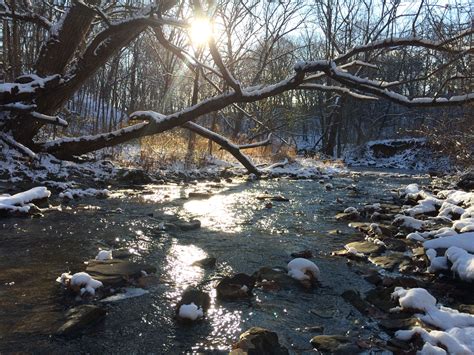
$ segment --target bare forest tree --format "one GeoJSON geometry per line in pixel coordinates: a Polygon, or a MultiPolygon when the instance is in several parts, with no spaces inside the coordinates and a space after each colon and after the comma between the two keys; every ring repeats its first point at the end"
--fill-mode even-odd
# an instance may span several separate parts
{"type": "MultiPolygon", "coordinates": [[[[198,1],[111,1],[89,0],[21,1],[12,0],[0,2],[2,22],[2,60],[4,83],[0,85],[0,139],[33,159],[41,151],[65,159],[180,127],[213,141],[228,151],[252,173],[259,174],[259,170],[243,152],[245,148],[268,144],[268,138],[246,145],[235,144],[215,131],[217,117],[222,116],[234,140],[245,130],[243,124],[250,121],[255,128],[253,138],[263,137],[279,128],[275,117],[281,113],[297,120],[309,115],[318,115],[324,152],[332,154],[345,133],[343,126],[362,132],[365,118],[370,117],[371,128],[376,130],[383,110],[383,120],[398,114],[392,108],[425,109],[452,107],[460,110],[472,108],[473,48],[472,43],[473,29],[468,4],[455,4],[443,8],[420,1],[412,14],[399,10],[399,3],[373,0],[258,1],[254,0],[209,2],[202,4],[198,1]],[[90,123],[93,135],[65,136],[52,140],[49,127],[65,127],[78,105],[98,117],[90,123]],[[205,23],[212,23],[212,33],[202,44],[193,39],[193,27],[200,22],[195,32],[205,31],[205,23]],[[195,122],[202,117],[208,118],[209,129],[195,122]],[[357,120],[350,117],[358,110],[362,111],[357,120]]],[[[79,125],[90,124],[79,117],[79,125]]]]}

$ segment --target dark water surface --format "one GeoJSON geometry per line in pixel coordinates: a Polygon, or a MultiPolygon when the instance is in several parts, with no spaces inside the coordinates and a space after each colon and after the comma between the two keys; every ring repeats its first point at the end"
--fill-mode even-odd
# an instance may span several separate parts
{"type": "Polygon", "coordinates": [[[45,217],[32,219],[12,218],[0,220],[0,352],[69,353],[142,353],[175,354],[200,351],[210,353],[228,351],[241,332],[252,326],[260,326],[278,332],[281,343],[295,353],[310,352],[310,338],[321,333],[304,332],[303,327],[324,326],[324,334],[354,334],[383,336],[377,327],[339,296],[346,290],[367,291],[371,286],[347,264],[346,259],[329,256],[330,252],[341,248],[351,240],[353,232],[345,222],[335,222],[334,215],[345,208],[390,199],[390,190],[420,180],[416,177],[398,177],[372,172],[354,181],[349,177],[332,179],[334,190],[328,191],[317,181],[293,181],[285,179],[227,184],[218,189],[201,184],[194,186],[149,186],[143,191],[124,191],[106,200],[92,198],[77,200],[61,212],[49,212],[45,217]],[[136,259],[157,267],[160,283],[143,296],[106,304],[108,315],[104,321],[80,337],[65,339],[47,335],[48,318],[67,308],[61,288],[55,281],[60,274],[69,270],[75,272],[84,269],[83,262],[94,258],[99,248],[127,247],[137,251],[136,259]],[[292,259],[290,253],[306,249],[312,250],[322,275],[322,286],[310,292],[299,290],[272,292],[256,290],[251,301],[227,302],[216,301],[212,286],[221,275],[242,272],[251,274],[264,266],[285,266],[292,259]],[[212,305],[205,320],[189,328],[174,322],[174,306],[186,286],[198,284],[212,293],[212,305]],[[202,220],[202,229],[186,232],[176,231],[162,232],[159,226],[167,214],[202,220]],[[291,202],[273,202],[273,209],[264,209],[264,203],[254,198],[265,191],[290,197],[291,202]],[[184,199],[188,191],[209,187],[216,193],[209,199],[184,199]],[[216,270],[206,270],[191,265],[194,261],[213,255],[218,260],[216,270]],[[360,193],[354,194],[344,187],[355,183],[360,193]],[[331,235],[327,231],[340,228],[343,234],[331,235]]]}

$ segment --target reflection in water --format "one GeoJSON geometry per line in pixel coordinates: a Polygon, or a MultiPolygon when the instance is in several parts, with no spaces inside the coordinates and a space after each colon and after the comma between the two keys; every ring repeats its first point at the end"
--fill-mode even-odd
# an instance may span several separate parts
{"type": "Polygon", "coordinates": [[[173,301],[177,301],[177,299],[187,286],[199,284],[203,277],[203,270],[199,267],[191,265],[196,261],[204,258],[208,255],[203,250],[193,245],[179,245],[174,238],[168,254],[166,258],[166,263],[163,275],[166,277],[167,281],[171,283],[174,287],[171,287],[168,295],[173,301]]]}
{"type": "Polygon", "coordinates": [[[242,230],[241,224],[245,221],[245,219],[240,208],[246,203],[248,203],[249,194],[243,193],[238,194],[216,195],[206,200],[192,200],[184,204],[183,207],[186,213],[195,215],[201,222],[203,227],[207,228],[210,230],[224,230],[227,232],[241,232],[242,230]]]}

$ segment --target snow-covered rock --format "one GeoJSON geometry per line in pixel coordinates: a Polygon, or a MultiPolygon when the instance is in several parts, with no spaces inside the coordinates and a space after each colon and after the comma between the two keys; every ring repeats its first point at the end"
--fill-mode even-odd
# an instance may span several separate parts
{"type": "Polygon", "coordinates": [[[312,278],[319,280],[320,276],[320,271],[316,264],[309,260],[304,258],[296,258],[289,262],[287,268],[288,266],[288,275],[297,280],[301,281],[305,280],[309,280],[312,278]]]}
{"type": "Polygon", "coordinates": [[[97,260],[108,260],[113,259],[112,252],[111,250],[100,250],[96,257],[94,258],[97,260]]]}
{"type": "Polygon", "coordinates": [[[95,290],[103,286],[102,282],[99,281],[92,278],[88,273],[84,272],[79,272],[72,275],[68,273],[63,273],[57,281],[69,287],[74,290],[78,290],[81,296],[87,293],[93,296],[95,295],[95,290]]]}
{"type": "Polygon", "coordinates": [[[193,303],[189,304],[184,304],[180,306],[178,314],[180,318],[185,319],[189,319],[193,321],[204,316],[203,310],[193,303]]]}

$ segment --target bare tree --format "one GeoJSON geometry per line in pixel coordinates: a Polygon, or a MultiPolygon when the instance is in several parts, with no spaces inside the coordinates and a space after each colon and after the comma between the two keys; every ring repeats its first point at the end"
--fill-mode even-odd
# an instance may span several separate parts
{"type": "MultiPolygon", "coordinates": [[[[179,33],[188,31],[193,11],[200,2],[193,1],[194,7],[173,1],[159,1],[157,6],[145,6],[137,2],[121,5],[102,6],[99,0],[72,1],[58,19],[47,18],[25,8],[20,9],[5,3],[0,16],[9,21],[21,21],[34,24],[47,30],[48,36],[37,55],[33,74],[20,75],[13,82],[0,85],[0,131],[2,140],[33,158],[37,152],[47,152],[64,159],[123,143],[132,139],[156,134],[178,127],[183,127],[214,141],[232,154],[252,173],[259,174],[259,170],[242,152],[242,147],[193,122],[200,117],[231,107],[243,113],[247,111],[240,106],[283,95],[295,90],[311,90],[364,100],[384,99],[405,107],[428,108],[442,106],[460,106],[474,101],[474,95],[466,85],[449,86],[445,83],[471,76],[464,62],[473,52],[470,40],[474,31],[469,24],[435,37],[428,38],[415,36],[395,37],[391,20],[382,20],[393,16],[394,10],[383,12],[377,26],[366,26],[361,29],[364,34],[362,44],[338,43],[335,36],[341,23],[351,22],[350,17],[332,23],[330,9],[339,5],[332,0],[323,6],[323,15],[327,20],[327,47],[324,57],[317,55],[306,61],[298,61],[284,78],[271,83],[264,79],[266,73],[272,78],[273,49],[282,42],[285,35],[309,21],[302,2],[282,1],[263,9],[262,25],[257,31],[264,30],[263,41],[250,48],[258,57],[255,76],[241,77],[235,61],[239,56],[239,47],[228,43],[233,37],[227,34],[227,50],[221,48],[226,39],[217,37],[209,39],[205,60],[199,60],[184,44],[174,40],[173,32],[179,33]],[[90,136],[63,138],[51,141],[37,141],[40,131],[46,125],[66,126],[67,122],[55,114],[102,68],[121,51],[129,47],[139,36],[148,34],[151,30],[164,51],[181,61],[208,84],[206,91],[200,91],[201,99],[192,100],[190,106],[173,112],[161,113],[143,110],[130,113],[129,118],[138,123],[122,128],[90,136]],[[408,78],[405,82],[385,80],[376,59],[401,50],[423,52],[441,59],[430,63],[431,72],[408,78]],[[420,97],[417,90],[413,96],[406,89],[408,85],[421,80],[434,72],[456,67],[456,77],[450,76],[420,97]],[[268,16],[276,16],[276,27],[269,29],[268,16]],[[289,15],[299,14],[299,20],[289,21],[289,15]]],[[[245,16],[259,17],[255,14],[260,5],[250,2],[250,7],[244,6],[245,16]]],[[[234,26],[238,16],[227,20],[226,28],[234,26]]],[[[293,99],[291,94],[285,105],[291,105],[293,99]]],[[[219,13],[210,8],[202,13],[219,13]]],[[[113,71],[106,81],[113,83],[113,71]]],[[[355,32],[350,25],[344,32],[355,32]]]]}

